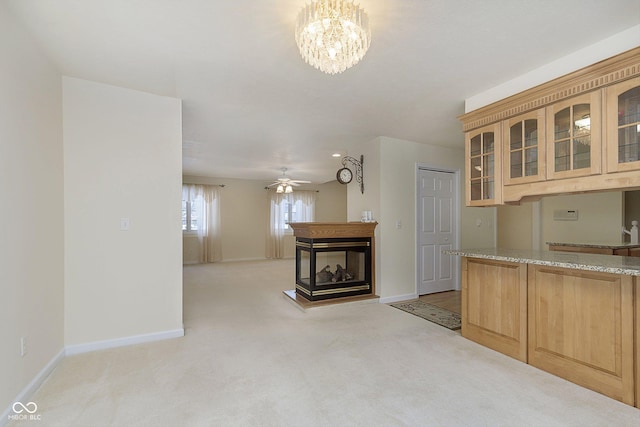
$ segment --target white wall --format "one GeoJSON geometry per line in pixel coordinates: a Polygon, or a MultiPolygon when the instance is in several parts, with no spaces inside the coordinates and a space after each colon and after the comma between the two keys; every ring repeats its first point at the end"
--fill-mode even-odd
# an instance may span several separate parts
{"type": "MultiPolygon", "coordinates": [[[[266,259],[266,239],[268,231],[269,206],[267,192],[264,187],[271,183],[258,180],[251,180],[211,177],[183,176],[183,182],[192,184],[225,185],[220,191],[221,197],[221,240],[223,261],[233,261],[253,259],[266,259]]],[[[346,189],[335,180],[324,184],[306,185],[299,188],[304,190],[317,191],[316,200],[316,221],[321,222],[346,221],[346,189]]],[[[199,259],[199,247],[196,236],[184,235],[183,262],[187,264],[197,263],[199,259]]],[[[292,234],[285,236],[285,258],[295,258],[295,239],[292,234]]]]}
{"type": "Polygon", "coordinates": [[[0,227],[0,368],[0,426],[5,422],[8,409],[51,362],[61,357],[64,341],[63,217],[62,94],[60,74],[47,60],[23,29],[17,26],[4,5],[0,2],[0,196],[2,200],[0,227]],[[20,357],[20,337],[27,337],[27,355],[20,357]]]}
{"type": "Polygon", "coordinates": [[[63,77],[63,99],[65,219],[65,345],[71,346],[157,333],[182,332],[182,279],[180,213],[181,189],[181,104],[179,100],[72,78],[63,77]],[[121,231],[121,217],[130,219],[130,231],[121,231]]]}
{"type": "Polygon", "coordinates": [[[636,47],[639,45],[640,24],[630,28],[559,59],[531,71],[471,97],[465,100],[465,112],[469,112],[541,84],[588,66],[636,47]]]}
{"type": "Polygon", "coordinates": [[[365,191],[362,195],[357,185],[353,183],[349,185],[348,196],[348,221],[360,221],[360,210],[373,210],[374,217],[379,223],[376,229],[376,279],[377,295],[386,299],[415,294],[417,269],[416,249],[416,170],[418,165],[460,171],[459,204],[461,208],[461,216],[459,226],[461,247],[494,247],[494,208],[468,208],[464,206],[464,151],[460,149],[418,143],[385,137],[380,137],[359,147],[361,150],[354,157],[364,154],[365,165],[364,170],[365,191]],[[476,219],[482,219],[481,227],[476,226],[476,219]],[[396,223],[399,219],[402,225],[400,229],[396,228],[396,223]]]}
{"type": "Polygon", "coordinates": [[[533,236],[533,222],[534,220],[533,203],[523,203],[520,205],[506,205],[497,207],[497,247],[507,249],[526,249],[531,250],[534,246],[534,239],[538,240],[540,236],[533,236]]]}
{"type": "Polygon", "coordinates": [[[567,243],[620,243],[623,239],[621,229],[623,221],[623,192],[613,192],[595,193],[546,197],[542,199],[541,208],[542,236],[542,249],[548,249],[547,242],[567,243]],[[554,210],[578,210],[578,221],[560,221],[552,219],[554,210]]]}

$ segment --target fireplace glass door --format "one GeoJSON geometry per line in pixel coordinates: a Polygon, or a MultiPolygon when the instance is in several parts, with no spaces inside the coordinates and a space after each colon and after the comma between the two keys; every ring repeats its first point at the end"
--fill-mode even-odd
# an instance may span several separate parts
{"type": "Polygon", "coordinates": [[[334,238],[315,239],[297,238],[296,243],[296,292],[311,301],[347,296],[367,294],[371,292],[371,238],[334,238]]]}

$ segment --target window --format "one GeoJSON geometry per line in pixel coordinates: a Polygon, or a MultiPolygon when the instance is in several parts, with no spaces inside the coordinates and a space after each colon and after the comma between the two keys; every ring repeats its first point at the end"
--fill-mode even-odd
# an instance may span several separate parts
{"type": "Polygon", "coordinates": [[[282,228],[288,232],[292,232],[292,230],[288,223],[293,222],[301,222],[300,216],[298,213],[298,203],[292,202],[292,199],[285,199],[283,202],[283,217],[282,215],[283,221],[282,228]]]}
{"type": "Polygon", "coordinates": [[[183,185],[182,202],[182,228],[183,232],[197,232],[205,229],[203,221],[205,194],[205,186],[199,185],[183,185]]]}
{"type": "Polygon", "coordinates": [[[198,231],[198,211],[196,203],[196,200],[182,200],[182,231],[198,231]]]}

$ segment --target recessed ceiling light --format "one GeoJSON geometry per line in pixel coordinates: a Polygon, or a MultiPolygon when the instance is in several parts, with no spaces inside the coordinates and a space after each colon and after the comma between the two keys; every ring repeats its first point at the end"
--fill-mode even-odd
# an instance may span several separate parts
{"type": "Polygon", "coordinates": [[[332,157],[338,158],[336,157],[341,157],[341,154],[339,153],[334,153],[333,152],[332,157]]]}

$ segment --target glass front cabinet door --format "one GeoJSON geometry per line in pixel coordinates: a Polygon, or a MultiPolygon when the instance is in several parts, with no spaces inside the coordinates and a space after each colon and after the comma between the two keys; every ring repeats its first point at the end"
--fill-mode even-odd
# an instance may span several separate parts
{"type": "Polygon", "coordinates": [[[606,88],[605,116],[607,144],[607,172],[613,172],[635,170],[640,170],[640,78],[634,78],[606,88]]]}
{"type": "Polygon", "coordinates": [[[467,206],[488,206],[502,203],[501,144],[501,124],[497,123],[492,125],[467,132],[465,138],[467,172],[466,187],[467,206]]]}
{"type": "Polygon", "coordinates": [[[600,91],[595,91],[548,106],[546,112],[547,168],[547,179],[556,179],[576,177],[601,173],[601,95],[600,91]]]}
{"type": "Polygon", "coordinates": [[[505,120],[503,124],[503,159],[504,171],[503,184],[508,185],[545,180],[545,130],[544,126],[545,118],[544,108],[526,114],[505,120]]]}

